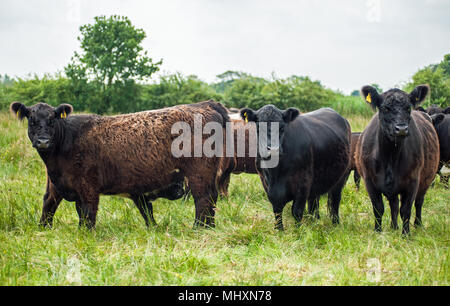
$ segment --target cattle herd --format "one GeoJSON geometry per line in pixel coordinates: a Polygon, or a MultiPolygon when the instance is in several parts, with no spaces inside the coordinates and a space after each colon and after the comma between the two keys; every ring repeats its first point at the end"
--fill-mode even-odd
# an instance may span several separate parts
{"type": "MultiPolygon", "coordinates": [[[[333,223],[339,223],[339,207],[343,188],[352,170],[357,188],[362,177],[373,207],[376,231],[382,231],[381,221],[384,212],[383,195],[388,199],[391,212],[391,227],[396,229],[399,212],[402,220],[402,234],[408,234],[413,202],[416,210],[414,225],[422,225],[421,213],[425,195],[436,175],[450,160],[450,108],[443,110],[434,106],[426,110],[420,107],[430,90],[427,85],[420,85],[409,94],[396,88],[380,94],[372,86],[364,86],[361,91],[362,97],[377,112],[362,133],[352,133],[349,122],[334,110],[326,108],[303,114],[294,108],[280,110],[271,104],[256,110],[246,108],[239,110],[228,110],[220,103],[209,101],[117,116],[71,115],[72,106],[63,104],[56,108],[43,103],[28,107],[18,102],[11,103],[11,110],[19,119],[28,118],[28,138],[46,165],[47,181],[40,224],[51,227],[54,215],[62,199],[75,202],[80,224],[91,228],[95,227],[100,195],[119,195],[132,199],[148,226],[155,223],[152,202],[158,198],[179,199],[189,191],[195,202],[195,226],[214,227],[215,206],[219,193],[227,196],[230,174],[243,172],[259,174],[264,189],[273,208],[276,229],[283,230],[282,213],[287,202],[293,201],[292,212],[297,224],[301,222],[307,201],[309,213],[319,218],[319,197],[328,193],[328,207],[333,223]],[[174,156],[171,148],[177,135],[173,133],[173,125],[180,121],[193,132],[196,128],[194,116],[201,116],[202,127],[214,123],[227,135],[227,127],[232,126],[233,147],[223,138],[219,151],[224,154],[174,156]],[[253,155],[249,154],[252,137],[266,136],[270,139],[277,135],[276,141],[267,141],[267,150],[259,150],[253,155]],[[237,155],[237,134],[244,128],[245,155],[237,155]],[[274,157],[279,161],[272,167],[263,167],[264,162],[274,157]],[[276,135],[273,128],[261,129],[261,123],[277,124],[276,135]]],[[[210,140],[203,133],[199,140],[194,137],[187,139],[190,144],[204,145],[210,140]]],[[[448,185],[448,179],[442,176],[442,180],[448,185]]]]}

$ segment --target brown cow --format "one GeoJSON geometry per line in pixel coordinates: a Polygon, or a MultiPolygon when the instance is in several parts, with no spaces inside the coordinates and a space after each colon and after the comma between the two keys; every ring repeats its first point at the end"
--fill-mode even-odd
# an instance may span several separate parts
{"type": "Polygon", "coordinates": [[[349,172],[354,171],[353,175],[355,184],[358,190],[359,190],[360,186],[360,182],[361,178],[356,167],[355,154],[357,144],[362,133],[358,132],[353,132],[351,136],[351,151],[350,168],[349,172]]]}
{"type": "Polygon", "coordinates": [[[234,158],[232,159],[231,172],[226,173],[219,184],[219,191],[221,195],[226,196],[228,195],[228,190],[231,174],[240,174],[242,173],[257,174],[256,165],[256,151],[251,154],[250,145],[250,137],[254,137],[254,144],[256,147],[256,129],[254,124],[247,124],[240,118],[240,114],[238,114],[239,117],[234,116],[234,114],[230,114],[230,122],[232,127],[233,139],[234,158]],[[242,142],[241,145],[244,150],[244,156],[239,156],[238,151],[239,146],[238,142],[242,142]]]}
{"type": "MultiPolygon", "coordinates": [[[[47,188],[48,194],[44,199],[42,223],[51,226],[53,216],[62,198],[76,203],[80,221],[85,222],[87,227],[91,228],[95,226],[100,195],[121,195],[135,200],[142,196],[154,199],[154,191],[169,188],[175,183],[187,178],[194,198],[196,209],[194,226],[214,226],[215,203],[217,198],[217,181],[221,174],[218,170],[227,158],[217,157],[207,157],[203,154],[199,157],[182,156],[178,158],[172,154],[172,141],[179,136],[171,134],[171,127],[178,122],[183,122],[194,132],[194,114],[202,115],[200,125],[216,121],[223,130],[229,120],[226,109],[219,103],[212,101],[206,101],[195,104],[178,106],[157,110],[114,116],[80,115],[68,116],[72,111],[72,106],[63,104],[55,108],[41,102],[29,108],[19,102],[11,103],[11,110],[21,119],[28,118],[28,136],[46,165],[49,180],[47,188]]],[[[202,133],[200,138],[202,145],[208,137],[202,133]]],[[[192,134],[193,145],[195,140],[192,134]]]]}
{"type": "Polygon", "coordinates": [[[381,221],[384,211],[383,194],[388,198],[391,210],[391,228],[398,228],[397,221],[399,210],[399,195],[401,202],[400,214],[403,222],[402,234],[408,234],[412,205],[415,201],[416,217],[414,224],[418,226],[422,224],[421,212],[426,192],[433,180],[439,164],[439,143],[437,135],[430,119],[410,108],[416,108],[427,96],[429,88],[426,84],[417,87],[409,94],[398,89],[392,89],[380,95],[375,88],[368,86],[363,87],[361,91],[364,98],[373,108],[378,110],[362,134],[356,149],[356,163],[358,171],[364,179],[366,188],[372,203],[375,217],[375,231],[382,231],[381,221]]]}

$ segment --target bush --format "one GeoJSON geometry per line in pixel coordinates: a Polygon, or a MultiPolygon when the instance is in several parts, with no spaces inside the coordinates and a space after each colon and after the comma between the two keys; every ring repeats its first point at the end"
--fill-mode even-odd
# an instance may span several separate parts
{"type": "Polygon", "coordinates": [[[153,84],[141,86],[141,95],[139,105],[139,110],[156,109],[177,105],[194,103],[211,99],[221,102],[223,99],[222,95],[213,90],[208,84],[200,80],[195,76],[191,76],[185,77],[179,73],[159,77],[159,82],[153,84]]]}
{"type": "Polygon", "coordinates": [[[232,84],[225,89],[224,96],[224,102],[227,106],[239,108],[247,107],[258,109],[267,104],[272,104],[281,109],[285,109],[289,107],[295,107],[304,112],[312,111],[321,107],[329,106],[337,94],[330,90],[325,88],[317,81],[313,81],[306,77],[292,76],[285,79],[279,79],[275,78],[271,81],[259,78],[248,76],[234,80],[232,84]]]}
{"type": "Polygon", "coordinates": [[[43,102],[51,105],[56,106],[62,103],[72,103],[74,96],[70,88],[68,79],[58,74],[54,76],[46,75],[42,78],[35,76],[31,79],[28,80],[19,78],[8,85],[0,85],[0,108],[4,110],[8,109],[11,102],[15,101],[19,101],[27,105],[35,104],[39,102],[43,102]]]}

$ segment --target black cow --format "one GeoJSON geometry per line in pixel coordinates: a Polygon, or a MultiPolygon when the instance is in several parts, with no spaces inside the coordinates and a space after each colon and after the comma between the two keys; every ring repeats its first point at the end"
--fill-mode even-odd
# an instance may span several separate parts
{"type": "Polygon", "coordinates": [[[261,139],[261,123],[267,122],[267,150],[258,150],[257,163],[257,169],[269,200],[272,204],[276,222],[275,227],[283,231],[282,212],[287,202],[293,200],[292,213],[297,223],[301,222],[307,199],[311,204],[319,195],[330,193],[330,210],[333,223],[339,223],[339,205],[341,198],[341,192],[347,178],[346,174],[349,166],[350,154],[350,140],[351,130],[348,121],[331,109],[327,108],[301,115],[297,109],[292,108],[282,111],[272,105],[267,105],[257,111],[246,108],[241,110],[241,116],[249,121],[256,122],[258,138],[261,139]],[[274,121],[279,124],[279,146],[271,142],[271,125],[274,121]],[[279,157],[278,165],[273,168],[263,168],[261,163],[275,156],[279,157]]]}
{"type": "Polygon", "coordinates": [[[391,228],[398,229],[397,221],[399,210],[399,195],[401,202],[400,214],[403,222],[402,234],[408,234],[412,205],[415,200],[416,214],[415,225],[421,225],[421,212],[425,194],[434,178],[439,163],[439,145],[437,135],[431,121],[419,112],[410,110],[419,105],[426,97],[430,88],[424,84],[416,88],[409,94],[398,89],[392,89],[380,95],[374,87],[364,86],[361,91],[364,98],[373,108],[378,110],[363,133],[356,149],[356,163],[358,171],[364,179],[366,188],[372,203],[375,217],[375,231],[382,231],[381,225],[384,208],[382,197],[383,193],[389,201],[391,212],[391,228]]]}
{"type": "Polygon", "coordinates": [[[438,173],[442,182],[443,182],[445,187],[448,188],[448,176],[442,175],[441,170],[445,164],[450,168],[450,106],[443,110],[442,108],[435,106],[430,106],[426,111],[422,108],[417,108],[421,111],[428,114],[430,116],[434,126],[438,135],[440,146],[440,160],[437,174],[438,173]]]}
{"type": "Polygon", "coordinates": [[[449,107],[443,111],[445,116],[440,123],[438,122],[439,118],[436,118],[440,115],[434,115],[433,121],[436,131],[438,135],[440,146],[440,156],[439,173],[441,180],[445,185],[448,189],[448,176],[444,176],[441,172],[442,167],[445,165],[450,168],[450,107],[449,107]]]}

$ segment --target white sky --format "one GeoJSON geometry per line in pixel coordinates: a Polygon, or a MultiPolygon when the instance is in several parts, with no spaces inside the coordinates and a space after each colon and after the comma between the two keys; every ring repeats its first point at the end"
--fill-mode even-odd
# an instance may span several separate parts
{"type": "Polygon", "coordinates": [[[348,94],[353,90],[370,83],[378,83],[385,90],[408,81],[414,72],[427,65],[440,62],[445,54],[450,53],[450,0],[444,0],[291,0],[131,0],[0,0],[0,74],[22,77],[35,73],[39,74],[61,72],[79,46],[77,39],[80,25],[93,22],[93,16],[114,14],[128,16],[136,27],[144,29],[148,37],[143,42],[144,48],[155,61],[163,59],[162,71],[170,73],[180,72],[186,75],[194,74],[206,82],[216,82],[215,76],[228,70],[237,70],[268,78],[272,73],[283,78],[292,75],[306,75],[332,89],[339,89],[348,94]]]}

